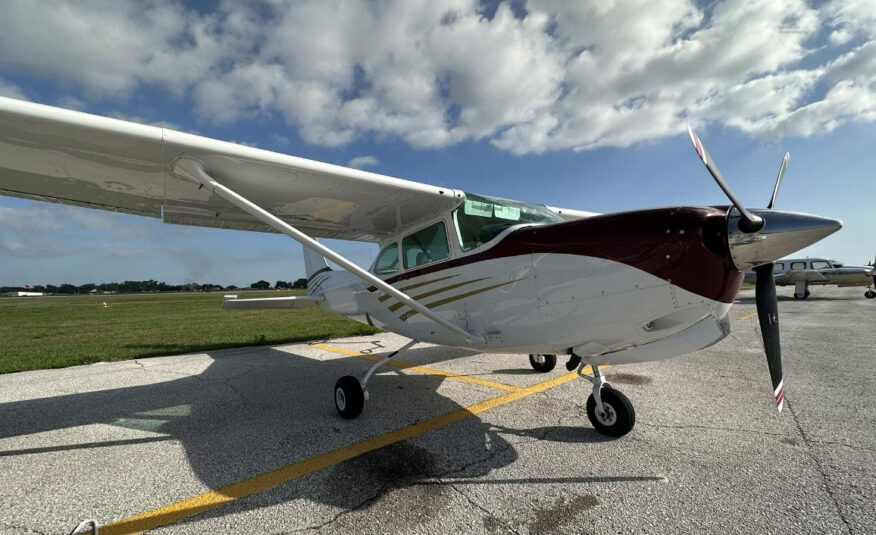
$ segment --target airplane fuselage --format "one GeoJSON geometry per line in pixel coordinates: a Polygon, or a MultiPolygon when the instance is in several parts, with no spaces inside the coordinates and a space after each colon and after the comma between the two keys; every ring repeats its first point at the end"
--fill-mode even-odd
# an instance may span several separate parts
{"type": "MultiPolygon", "coordinates": [[[[795,286],[795,298],[805,298],[809,295],[808,286],[813,285],[835,285],[841,287],[849,287],[860,286],[872,288],[876,280],[876,273],[872,266],[845,266],[827,258],[795,258],[778,260],[774,264],[775,285],[780,286],[795,286]]],[[[745,280],[754,282],[754,273],[749,270],[745,274],[745,280]]],[[[873,294],[871,290],[865,293],[869,298],[873,294]]]]}
{"type": "Polygon", "coordinates": [[[691,352],[719,341],[730,332],[726,316],[742,282],[742,275],[729,258],[726,239],[727,209],[717,208],[679,207],[620,213],[549,225],[521,225],[509,227],[483,247],[383,279],[464,329],[486,335],[486,346],[473,346],[387,295],[341,272],[329,272],[316,279],[315,290],[324,294],[328,308],[417,340],[494,352],[561,354],[572,351],[600,363],[618,363],[660,359],[691,352]]]}

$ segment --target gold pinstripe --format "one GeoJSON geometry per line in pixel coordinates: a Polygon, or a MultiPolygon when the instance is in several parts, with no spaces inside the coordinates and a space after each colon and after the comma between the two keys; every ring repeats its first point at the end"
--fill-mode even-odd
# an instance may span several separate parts
{"type": "MultiPolygon", "coordinates": [[[[415,300],[417,300],[441,293],[460,287],[478,282],[489,279],[489,277],[485,277],[483,278],[475,279],[451,285],[429,291],[412,297],[415,300]]],[[[394,311],[404,306],[404,303],[399,302],[389,307],[389,311],[394,311]]]]}
{"type": "MultiPolygon", "coordinates": [[[[422,282],[399,288],[399,291],[403,292],[437,282],[460,276],[457,274],[430,280],[422,282]]],[[[390,294],[386,294],[378,298],[378,302],[382,302],[392,297],[390,294]]]]}
{"type": "MultiPolygon", "coordinates": [[[[521,278],[494,285],[489,286],[447,298],[425,304],[426,307],[430,309],[449,303],[482,293],[523,280],[522,278],[521,278]]],[[[405,321],[419,312],[415,310],[410,310],[399,317],[400,321],[405,321]]]]}

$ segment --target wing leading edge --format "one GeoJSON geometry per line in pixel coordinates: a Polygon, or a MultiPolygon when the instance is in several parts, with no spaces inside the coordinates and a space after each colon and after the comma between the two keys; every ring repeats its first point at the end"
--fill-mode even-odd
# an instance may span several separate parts
{"type": "Polygon", "coordinates": [[[273,231],[270,227],[198,184],[175,176],[171,171],[174,162],[181,157],[197,159],[218,180],[311,236],[378,242],[404,228],[413,227],[460,204],[465,196],[463,192],[300,158],[170,130],[0,97],[0,194],[161,218],[168,223],[258,231],[273,231]]]}

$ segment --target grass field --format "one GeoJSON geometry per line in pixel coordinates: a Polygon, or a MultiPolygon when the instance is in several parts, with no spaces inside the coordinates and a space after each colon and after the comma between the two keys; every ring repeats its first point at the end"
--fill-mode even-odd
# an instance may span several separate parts
{"type": "MultiPolygon", "coordinates": [[[[321,309],[229,311],[221,310],[222,293],[180,293],[77,296],[57,296],[22,298],[0,298],[0,373],[60,367],[104,361],[111,361],[251,345],[267,345],[375,333],[376,329],[321,309]]],[[[238,292],[238,297],[255,297],[293,295],[300,292],[238,292]]]]}

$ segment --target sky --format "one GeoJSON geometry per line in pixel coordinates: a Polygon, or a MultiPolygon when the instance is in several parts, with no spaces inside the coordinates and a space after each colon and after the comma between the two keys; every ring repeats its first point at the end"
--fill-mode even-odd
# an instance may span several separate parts
{"type": "MultiPolygon", "coordinates": [[[[568,2],[561,0],[492,1],[446,0],[204,2],[89,0],[63,4],[36,0],[7,0],[0,23],[0,95],[144,123],[421,182],[550,205],[605,213],[661,206],[729,204],[694,152],[685,127],[690,122],[742,202],[749,208],[766,206],[784,152],[792,155],[775,207],[843,219],[844,230],[802,251],[799,256],[825,256],[860,266],[876,257],[876,26],[876,0],[782,1],[773,0],[568,2]]],[[[258,280],[292,280],[304,276],[301,247],[285,236],[168,225],[155,219],[0,197],[0,286],[146,280],[247,285],[258,280]]],[[[329,241],[330,245],[363,266],[371,263],[377,249],[371,244],[329,241]]]]}

